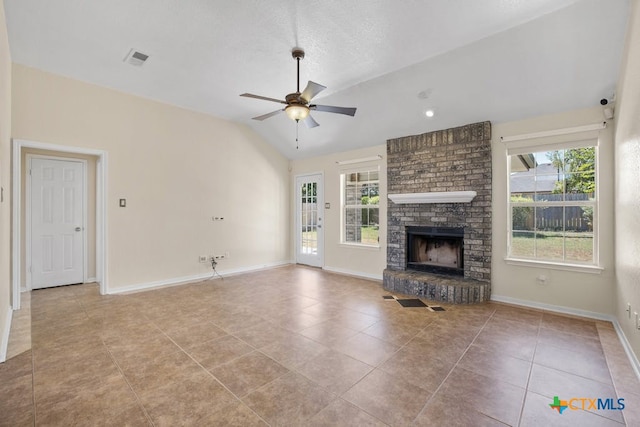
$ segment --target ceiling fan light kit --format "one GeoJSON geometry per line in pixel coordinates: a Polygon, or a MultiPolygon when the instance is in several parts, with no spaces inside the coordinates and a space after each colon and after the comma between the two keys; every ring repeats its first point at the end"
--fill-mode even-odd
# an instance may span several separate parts
{"type": "Polygon", "coordinates": [[[285,108],[285,112],[290,119],[297,121],[306,119],[309,115],[309,109],[307,106],[300,104],[290,104],[285,108]]]}
{"type": "Polygon", "coordinates": [[[289,118],[297,122],[302,120],[308,128],[320,126],[310,114],[310,110],[354,116],[357,108],[351,108],[332,106],[311,104],[311,100],[327,87],[314,82],[309,81],[305,89],[300,93],[300,60],[303,59],[305,54],[303,50],[295,47],[292,51],[292,57],[296,60],[297,66],[297,81],[296,92],[286,95],[284,100],[246,93],[241,94],[240,96],[264,100],[284,104],[285,108],[252,118],[261,121],[276,115],[284,111],[289,118]]]}

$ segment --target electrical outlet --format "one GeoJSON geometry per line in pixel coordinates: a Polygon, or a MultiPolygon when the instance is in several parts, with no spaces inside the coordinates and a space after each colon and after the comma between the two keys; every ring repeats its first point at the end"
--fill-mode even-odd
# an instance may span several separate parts
{"type": "Polygon", "coordinates": [[[629,303],[627,303],[627,308],[626,310],[628,314],[628,318],[631,319],[631,304],[629,303]]]}
{"type": "Polygon", "coordinates": [[[199,261],[200,263],[204,263],[208,262],[208,257],[204,255],[200,255],[199,257],[199,261]]]}
{"type": "Polygon", "coordinates": [[[219,255],[215,255],[214,258],[214,259],[218,260],[223,259],[225,259],[225,255],[223,254],[219,255]]]}

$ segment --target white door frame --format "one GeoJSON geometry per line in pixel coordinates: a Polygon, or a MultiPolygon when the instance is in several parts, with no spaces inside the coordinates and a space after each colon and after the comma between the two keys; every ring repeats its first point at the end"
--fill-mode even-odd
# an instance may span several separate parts
{"type": "Polygon", "coordinates": [[[21,241],[20,234],[22,217],[24,213],[21,208],[22,162],[23,149],[28,148],[48,150],[70,155],[77,154],[97,156],[96,167],[96,280],[99,284],[101,294],[107,294],[109,290],[107,278],[107,211],[106,206],[108,158],[107,151],[79,147],[75,147],[24,140],[13,139],[12,174],[12,275],[12,310],[19,310],[21,305],[20,293],[21,277],[21,241]]]}
{"type": "Polygon", "coordinates": [[[316,172],[312,173],[306,173],[297,175],[293,177],[294,197],[294,219],[295,229],[293,234],[294,236],[294,249],[295,253],[294,260],[298,264],[298,256],[299,252],[298,247],[299,239],[299,235],[302,225],[300,222],[300,217],[298,209],[298,179],[318,175],[320,176],[320,181],[321,191],[318,195],[318,200],[322,203],[318,203],[318,211],[323,219],[322,226],[320,229],[321,236],[318,243],[318,253],[319,267],[324,269],[324,239],[325,231],[324,210],[325,212],[324,203],[324,172],[316,172]]]}
{"type": "MultiPolygon", "coordinates": [[[[28,153],[26,156],[26,167],[29,171],[32,159],[57,160],[78,162],[83,164],[83,174],[82,178],[83,184],[83,192],[82,196],[83,200],[82,210],[83,220],[81,225],[83,230],[83,283],[88,283],[88,277],[87,272],[88,268],[87,239],[87,228],[88,198],[87,185],[88,177],[86,160],[69,157],[65,157],[35,154],[28,153]]],[[[26,175],[25,190],[25,238],[24,242],[25,246],[25,258],[26,270],[25,284],[28,291],[32,290],[32,273],[28,267],[32,265],[31,252],[32,237],[31,234],[32,219],[31,214],[31,192],[32,176],[28,172],[26,175]]]]}

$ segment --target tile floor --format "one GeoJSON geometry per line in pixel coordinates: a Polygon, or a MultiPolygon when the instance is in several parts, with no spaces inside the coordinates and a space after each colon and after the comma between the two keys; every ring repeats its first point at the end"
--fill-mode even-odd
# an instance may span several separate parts
{"type": "Polygon", "coordinates": [[[21,295],[21,309],[12,313],[11,331],[10,334],[7,349],[7,354],[6,358],[9,359],[26,351],[31,348],[31,320],[30,299],[31,293],[27,292],[23,292],[21,295]]]}
{"type": "Polygon", "coordinates": [[[432,312],[425,308],[403,308],[398,302],[381,298],[386,293],[378,283],[293,265],[250,274],[127,295],[99,296],[97,284],[37,290],[31,293],[31,347],[0,365],[0,425],[89,425],[137,426],[220,425],[397,426],[401,425],[496,426],[603,426],[640,425],[640,384],[610,323],[574,318],[491,303],[471,306],[445,306],[445,312],[432,312]],[[548,407],[554,397],[625,398],[625,410],[565,410],[562,415],[548,407]]]}

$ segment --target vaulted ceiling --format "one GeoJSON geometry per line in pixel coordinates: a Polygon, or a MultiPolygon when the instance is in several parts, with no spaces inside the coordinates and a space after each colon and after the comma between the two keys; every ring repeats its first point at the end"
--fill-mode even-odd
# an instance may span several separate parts
{"type": "Polygon", "coordinates": [[[289,158],[301,158],[380,144],[391,138],[415,134],[486,120],[501,122],[597,105],[600,98],[610,98],[615,91],[621,61],[629,6],[628,0],[336,0],[314,1],[292,0],[59,0],[4,0],[12,59],[16,63],[247,124],[289,158]],[[307,53],[301,64],[301,90],[309,79],[329,87],[313,100],[320,104],[358,107],[355,117],[319,112],[311,113],[320,126],[312,129],[299,126],[300,149],[296,149],[296,124],[282,114],[260,122],[250,118],[278,109],[278,104],[237,96],[244,91],[279,99],[296,90],[296,67],[290,51],[298,45],[307,53]],[[150,56],[144,65],[138,68],[122,60],[132,48],[150,56]],[[426,118],[425,110],[434,109],[434,117],[426,118]]]}

